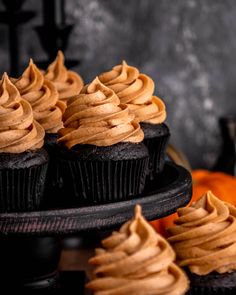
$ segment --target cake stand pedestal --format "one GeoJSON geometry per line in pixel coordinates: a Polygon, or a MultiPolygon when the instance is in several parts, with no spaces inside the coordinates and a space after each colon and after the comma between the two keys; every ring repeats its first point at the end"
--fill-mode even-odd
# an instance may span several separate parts
{"type": "Polygon", "coordinates": [[[143,209],[143,215],[149,220],[157,219],[175,212],[177,208],[184,206],[190,201],[192,193],[192,181],[190,173],[184,168],[172,163],[166,163],[163,172],[146,187],[143,194],[137,198],[121,202],[75,208],[68,208],[18,213],[0,213],[0,241],[1,265],[6,269],[4,281],[14,281],[18,288],[28,289],[33,295],[33,290],[42,294],[49,290],[55,289],[58,274],[57,269],[60,253],[60,237],[67,235],[84,235],[93,237],[95,233],[101,233],[118,227],[132,217],[135,205],[140,204],[143,209]]]}

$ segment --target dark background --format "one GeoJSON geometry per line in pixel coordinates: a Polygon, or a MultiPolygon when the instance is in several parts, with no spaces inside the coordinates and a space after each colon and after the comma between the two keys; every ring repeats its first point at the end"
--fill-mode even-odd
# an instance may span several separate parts
{"type": "MultiPolygon", "coordinates": [[[[236,73],[236,0],[105,0],[66,0],[66,22],[75,25],[65,54],[67,58],[81,59],[80,65],[74,68],[88,82],[101,72],[110,68],[125,59],[129,64],[137,66],[140,70],[152,77],[156,84],[156,94],[163,98],[167,106],[168,116],[168,123],[172,132],[171,142],[185,153],[194,168],[211,168],[220,150],[220,137],[218,123],[218,118],[223,115],[236,113],[236,85],[235,81],[236,73]]],[[[31,56],[35,61],[47,58],[34,29],[36,25],[42,24],[42,1],[27,0],[23,9],[36,11],[37,15],[28,23],[20,28],[20,52],[22,70],[31,56]]],[[[0,72],[9,71],[7,27],[1,24],[0,29],[0,72]]],[[[4,9],[0,1],[0,11],[4,9]]]]}

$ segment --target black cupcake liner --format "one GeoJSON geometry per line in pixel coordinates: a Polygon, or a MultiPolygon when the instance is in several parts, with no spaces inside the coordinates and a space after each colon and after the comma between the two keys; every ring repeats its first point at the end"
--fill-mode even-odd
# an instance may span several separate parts
{"type": "Polygon", "coordinates": [[[59,175],[60,175],[58,168],[59,170],[59,168],[56,162],[56,155],[58,151],[59,147],[58,143],[57,142],[58,138],[58,134],[54,133],[46,133],[45,137],[44,146],[45,150],[48,152],[49,156],[49,160],[46,180],[45,187],[45,197],[43,203],[43,208],[52,208],[61,207],[61,200],[60,195],[61,183],[59,175]]]}
{"type": "Polygon", "coordinates": [[[148,157],[133,160],[111,161],[90,161],[68,160],[58,159],[58,164],[60,167],[59,179],[63,179],[63,194],[66,199],[70,196],[73,204],[92,204],[114,202],[126,200],[135,196],[136,197],[141,194],[144,188],[147,171],[148,161],[148,157]]]}
{"type": "Polygon", "coordinates": [[[190,282],[190,289],[188,293],[186,294],[191,295],[226,295],[230,294],[231,295],[236,294],[236,272],[226,273],[222,273],[222,274],[215,272],[210,273],[206,275],[202,276],[192,273],[186,268],[185,269],[187,275],[188,275],[190,282]]]}
{"type": "Polygon", "coordinates": [[[8,168],[0,169],[0,212],[9,212],[30,211],[39,209],[43,199],[44,193],[44,187],[46,176],[48,163],[44,163],[43,164],[30,167],[15,169],[8,168]]]}
{"type": "Polygon", "coordinates": [[[215,287],[197,287],[193,286],[195,287],[190,287],[190,289],[187,293],[187,295],[232,295],[236,294],[236,287],[234,288],[215,287]]]}
{"type": "Polygon", "coordinates": [[[159,137],[154,138],[144,139],[144,143],[147,147],[149,152],[150,159],[149,164],[149,175],[150,179],[153,179],[154,175],[159,173],[162,172],[165,162],[165,153],[167,145],[170,136],[168,133],[167,135],[163,135],[159,137]]]}
{"type": "Polygon", "coordinates": [[[50,154],[50,158],[47,173],[45,187],[45,191],[44,195],[45,195],[43,202],[43,208],[55,208],[68,207],[72,203],[64,196],[68,194],[67,193],[63,188],[65,187],[64,182],[63,175],[65,175],[62,170],[62,167],[55,157],[55,155],[51,156],[50,154]]]}
{"type": "Polygon", "coordinates": [[[154,180],[155,176],[159,176],[157,175],[163,170],[165,161],[165,154],[168,141],[170,136],[170,132],[168,126],[164,123],[158,124],[154,124],[141,122],[141,127],[144,133],[144,143],[148,149],[149,154],[150,158],[149,167],[149,175],[147,179],[148,182],[154,180]]]}

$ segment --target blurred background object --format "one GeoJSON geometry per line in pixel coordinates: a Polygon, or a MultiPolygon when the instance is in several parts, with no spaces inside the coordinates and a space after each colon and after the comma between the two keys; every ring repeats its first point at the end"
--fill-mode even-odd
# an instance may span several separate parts
{"type": "Polygon", "coordinates": [[[19,75],[20,65],[20,40],[19,27],[31,20],[36,14],[32,11],[22,11],[21,9],[25,1],[26,0],[14,0],[10,1],[6,0],[2,0],[2,4],[5,6],[5,10],[0,12],[0,23],[7,26],[8,41],[8,45],[10,64],[10,68],[8,71],[14,76],[19,75]]]}
{"type": "Polygon", "coordinates": [[[221,151],[214,167],[213,167],[215,171],[222,171],[229,174],[236,176],[236,117],[234,116],[230,116],[228,117],[224,117],[220,118],[219,122],[221,133],[222,138],[221,151]]]}
{"type": "Polygon", "coordinates": [[[168,159],[179,165],[185,167],[190,173],[192,169],[190,164],[188,160],[184,154],[173,146],[172,144],[169,144],[166,151],[168,159]]]}
{"type": "MultiPolygon", "coordinates": [[[[183,151],[193,168],[212,168],[221,150],[221,137],[218,125],[218,118],[230,114],[235,115],[236,109],[236,90],[235,81],[236,73],[235,60],[236,40],[235,36],[236,28],[235,18],[236,12],[235,2],[231,0],[220,1],[210,0],[203,0],[175,1],[175,6],[171,0],[108,0],[44,0],[2,1],[0,3],[0,11],[6,11],[6,3],[15,2],[22,2],[21,11],[32,11],[37,15],[17,28],[19,43],[15,51],[19,51],[19,73],[25,67],[31,57],[42,65],[51,59],[58,48],[64,49],[66,57],[87,82],[99,73],[119,63],[124,59],[130,64],[138,67],[153,78],[156,84],[156,93],[166,102],[168,113],[168,121],[172,135],[171,140],[174,146],[183,151]]],[[[0,63],[0,72],[11,70],[14,63],[9,57],[8,29],[3,23],[1,13],[0,18],[0,59],[5,62],[0,63]]]]}
{"type": "MultiPolygon", "coordinates": [[[[37,33],[43,49],[48,54],[48,60],[42,61],[38,61],[39,67],[46,68],[50,62],[52,62],[57,54],[58,50],[64,51],[67,49],[68,45],[69,38],[73,29],[74,25],[66,22],[66,11],[65,0],[42,0],[42,9],[41,13],[43,21],[43,24],[35,27],[37,33]]],[[[67,58],[66,61],[66,66],[69,67],[75,66],[79,64],[78,60],[67,58]]]]}

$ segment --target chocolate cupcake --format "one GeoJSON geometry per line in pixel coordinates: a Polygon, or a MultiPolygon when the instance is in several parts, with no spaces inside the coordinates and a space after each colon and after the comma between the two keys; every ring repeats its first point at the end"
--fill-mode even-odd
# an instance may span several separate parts
{"type": "MultiPolygon", "coordinates": [[[[47,198],[44,199],[48,202],[56,204],[54,194],[57,190],[56,183],[54,180],[57,174],[54,154],[57,148],[58,130],[63,127],[62,116],[66,108],[66,104],[61,100],[59,100],[59,95],[55,85],[51,81],[47,80],[31,59],[28,66],[19,79],[11,79],[19,91],[23,99],[27,100],[30,104],[33,110],[34,119],[43,127],[46,133],[45,136],[44,146],[50,156],[50,161],[48,169],[46,192],[47,198]]],[[[50,206],[52,204],[46,204],[50,206]]]]}
{"type": "Polygon", "coordinates": [[[175,222],[176,226],[168,229],[170,236],[168,240],[171,244],[176,252],[178,264],[187,269],[191,284],[190,294],[206,295],[213,295],[236,294],[236,208],[230,204],[222,201],[216,197],[209,191],[189,207],[178,209],[179,218],[175,222]]]}
{"type": "Polygon", "coordinates": [[[0,212],[27,211],[34,210],[39,208],[42,202],[48,162],[48,155],[46,151],[42,149],[45,132],[42,126],[33,119],[33,113],[30,104],[22,98],[19,92],[11,82],[6,74],[4,74],[0,86],[0,175],[0,212]]]}
{"type": "Polygon", "coordinates": [[[121,295],[134,294],[145,295],[149,294],[176,295],[184,295],[188,288],[188,280],[185,274],[178,266],[174,264],[175,254],[171,247],[165,239],[159,235],[154,230],[141,214],[141,208],[138,204],[135,209],[135,215],[133,219],[125,223],[119,230],[112,233],[112,235],[102,241],[103,248],[96,250],[96,255],[88,261],[95,266],[94,274],[94,278],[87,284],[87,288],[92,289],[94,294],[121,295]]]}
{"type": "Polygon", "coordinates": [[[45,78],[53,82],[59,94],[59,99],[65,101],[63,102],[67,103],[69,99],[79,94],[84,84],[82,79],[80,75],[74,71],[68,70],[67,69],[64,64],[64,56],[62,52],[63,51],[58,51],[58,54],[54,62],[49,65],[48,68],[45,73],[45,78]]]}
{"type": "Polygon", "coordinates": [[[130,114],[127,105],[120,105],[119,99],[112,90],[104,86],[97,77],[92,83],[84,87],[79,96],[75,99],[71,100],[63,117],[64,121],[64,128],[59,131],[60,136],[59,141],[62,147],[57,160],[62,170],[63,188],[67,196],[69,195],[73,196],[75,203],[104,203],[125,200],[140,194],[144,187],[147,170],[148,160],[148,151],[142,141],[144,136],[139,124],[134,119],[134,115],[130,114]]]}
{"type": "Polygon", "coordinates": [[[150,156],[150,162],[149,166],[150,172],[150,178],[154,178],[152,177],[163,170],[165,159],[165,151],[170,134],[167,126],[164,122],[166,118],[166,111],[164,102],[156,96],[153,96],[155,86],[153,80],[149,77],[147,75],[141,74],[137,68],[127,65],[125,61],[123,61],[122,65],[115,66],[111,71],[99,75],[99,79],[108,87],[112,89],[118,96],[122,104],[127,104],[129,108],[136,118],[140,123],[145,135],[144,142],[148,148],[150,156]]]}

